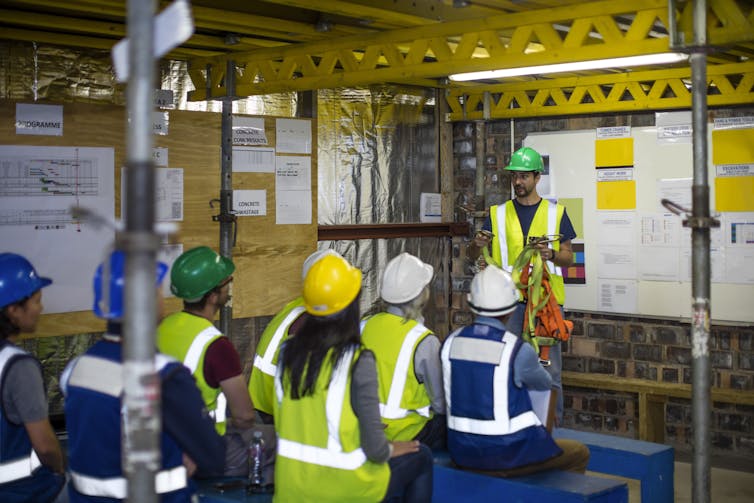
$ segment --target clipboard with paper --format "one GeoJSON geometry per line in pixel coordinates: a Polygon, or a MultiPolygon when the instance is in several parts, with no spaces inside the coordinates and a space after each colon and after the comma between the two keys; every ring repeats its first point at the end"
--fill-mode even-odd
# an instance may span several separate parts
{"type": "Polygon", "coordinates": [[[528,390],[529,395],[532,405],[533,410],[548,432],[552,432],[555,421],[555,411],[557,399],[557,389],[554,388],[550,390],[528,390]]]}

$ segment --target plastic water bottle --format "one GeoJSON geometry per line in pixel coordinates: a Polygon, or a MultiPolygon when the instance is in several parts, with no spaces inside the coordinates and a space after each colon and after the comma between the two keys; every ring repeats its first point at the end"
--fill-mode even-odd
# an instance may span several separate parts
{"type": "Polygon", "coordinates": [[[261,492],[264,485],[263,469],[264,453],[264,441],[262,437],[262,431],[256,430],[253,435],[253,438],[249,446],[248,465],[248,480],[250,489],[254,492],[261,492]]]}

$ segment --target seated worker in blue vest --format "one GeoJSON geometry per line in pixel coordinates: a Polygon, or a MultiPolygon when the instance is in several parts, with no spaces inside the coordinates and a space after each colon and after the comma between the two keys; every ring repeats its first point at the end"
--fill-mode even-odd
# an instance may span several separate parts
{"type": "MultiPolygon", "coordinates": [[[[109,264],[100,264],[94,276],[94,315],[107,320],[107,329],[102,338],[83,354],[70,362],[61,376],[60,385],[65,397],[65,412],[68,435],[70,476],[69,493],[71,502],[115,502],[127,498],[128,486],[122,466],[122,400],[124,387],[123,378],[122,323],[124,315],[125,254],[115,250],[108,259],[109,264]]],[[[157,352],[155,356],[155,369],[159,376],[161,387],[161,466],[156,475],[155,489],[162,502],[190,502],[195,495],[196,489],[190,478],[196,470],[205,474],[214,474],[221,469],[224,458],[224,444],[205,411],[203,401],[190,373],[179,361],[157,352]]],[[[167,271],[167,265],[158,262],[156,271],[157,315],[161,317],[163,306],[160,285],[167,271]]]]}
{"type": "Polygon", "coordinates": [[[472,325],[455,330],[445,341],[441,353],[448,411],[448,450],[454,462],[463,468],[503,477],[517,476],[551,469],[584,472],[589,459],[589,450],[582,444],[573,440],[553,439],[533,410],[529,390],[550,390],[553,385],[551,376],[542,366],[534,349],[517,335],[507,330],[505,325],[518,302],[518,293],[510,274],[491,264],[473,277],[468,301],[470,309],[477,315],[472,325]]]}
{"type": "MultiPolygon", "coordinates": [[[[192,372],[208,410],[215,420],[217,430],[224,438],[226,445],[225,476],[247,475],[248,445],[252,438],[255,421],[255,412],[250,398],[239,355],[232,342],[216,328],[213,322],[218,312],[231,298],[230,292],[235,266],[231,259],[221,256],[209,247],[202,246],[188,250],[177,258],[171,269],[171,293],[183,300],[183,310],[172,314],[163,319],[158,328],[157,345],[160,351],[181,361],[192,372]],[[230,418],[226,418],[226,409],[230,409],[230,418]]],[[[271,426],[264,431],[267,445],[274,445],[274,430],[271,426]]]]}
{"type": "MultiPolygon", "coordinates": [[[[490,207],[488,217],[481,230],[470,243],[468,254],[473,259],[477,259],[481,250],[491,246],[490,263],[499,267],[510,273],[517,258],[522,252],[530,237],[561,235],[559,239],[552,242],[541,242],[537,246],[550,274],[552,291],[563,313],[565,294],[563,270],[573,263],[573,254],[571,241],[576,238],[576,232],[563,205],[543,199],[537,192],[537,185],[542,179],[544,164],[541,154],[529,147],[522,147],[512,154],[510,162],[504,169],[510,173],[515,197],[504,204],[490,207]]],[[[558,424],[563,422],[563,397],[561,379],[562,364],[561,343],[548,337],[550,345],[547,370],[550,374],[558,391],[556,417],[558,424]]],[[[506,327],[518,336],[522,333],[525,309],[525,303],[522,298],[506,327]]]]}
{"type": "Polygon", "coordinates": [[[361,272],[340,256],[327,256],[314,263],[306,277],[303,290],[304,306],[309,315],[296,335],[285,342],[281,349],[275,381],[274,421],[278,437],[274,501],[349,502],[401,501],[423,503],[432,501],[432,458],[430,449],[416,441],[388,442],[380,419],[376,365],[373,353],[361,346],[359,330],[359,296],[361,289],[361,272]]]}
{"type": "Polygon", "coordinates": [[[22,256],[12,253],[0,253],[0,388],[2,395],[0,410],[0,501],[7,503],[34,501],[43,503],[54,501],[56,497],[65,498],[64,458],[59,443],[48,418],[48,405],[40,362],[30,354],[19,347],[15,343],[20,333],[34,333],[43,307],[41,289],[51,284],[52,280],[39,276],[30,262],[22,256]]]}
{"type": "MultiPolygon", "coordinates": [[[[272,319],[266,327],[257,343],[256,352],[248,386],[249,393],[253,404],[263,423],[272,425],[273,421],[272,415],[274,396],[274,379],[280,345],[294,334],[305,318],[305,310],[302,296],[298,296],[283,307],[272,319]]],[[[341,256],[334,250],[328,249],[315,251],[306,258],[302,267],[302,283],[311,266],[324,256],[333,255],[341,256]]]]}
{"type": "Polygon", "coordinates": [[[362,339],[364,346],[375,354],[379,380],[380,411],[388,440],[418,440],[434,449],[444,448],[446,433],[445,403],[442,376],[442,368],[439,356],[440,341],[423,323],[422,310],[429,299],[429,285],[433,277],[433,267],[405,251],[389,261],[382,276],[380,295],[386,310],[368,318],[363,322],[362,339]]]}

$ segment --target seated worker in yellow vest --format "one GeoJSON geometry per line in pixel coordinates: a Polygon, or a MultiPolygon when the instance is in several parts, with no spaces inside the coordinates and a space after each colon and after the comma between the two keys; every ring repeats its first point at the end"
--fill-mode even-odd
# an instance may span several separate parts
{"type": "MultiPolygon", "coordinates": [[[[272,414],[274,395],[274,379],[280,345],[294,334],[303,321],[305,314],[303,297],[299,296],[288,303],[275,315],[266,327],[257,344],[256,353],[248,387],[250,396],[256,410],[263,423],[268,424],[273,424],[272,414]]],[[[334,249],[317,250],[305,259],[302,268],[302,283],[311,266],[323,257],[330,255],[340,256],[334,249]]]]}
{"type": "Polygon", "coordinates": [[[239,355],[231,341],[214,326],[213,321],[217,313],[230,299],[230,287],[235,266],[229,258],[221,256],[209,247],[201,246],[187,251],[177,258],[171,270],[171,293],[183,300],[183,311],[171,314],[162,321],[158,328],[157,344],[160,351],[181,361],[192,372],[210,415],[214,416],[217,431],[225,437],[226,447],[225,476],[247,474],[248,444],[252,436],[252,428],[255,424],[255,413],[248,392],[239,355]],[[226,423],[226,407],[230,408],[230,417],[226,423]]]}
{"type": "Polygon", "coordinates": [[[534,410],[529,390],[547,391],[553,389],[553,379],[541,364],[532,346],[506,328],[518,303],[518,292],[510,274],[493,265],[489,265],[472,279],[468,300],[471,311],[477,315],[471,325],[457,329],[444,342],[441,354],[447,403],[448,450],[453,461],[460,467],[500,477],[509,477],[553,469],[584,472],[589,460],[589,449],[579,442],[565,439],[553,439],[534,410]]]}
{"type": "Polygon", "coordinates": [[[274,421],[278,437],[274,502],[349,502],[402,501],[414,503],[430,503],[432,495],[432,458],[430,449],[416,441],[387,441],[380,419],[376,367],[373,353],[362,346],[359,333],[359,296],[361,289],[361,272],[340,256],[326,256],[312,266],[305,279],[303,293],[305,309],[309,315],[296,335],[285,342],[281,349],[275,381],[274,421]]]}
{"type": "Polygon", "coordinates": [[[429,299],[429,285],[433,277],[433,267],[405,251],[388,262],[383,274],[380,295],[386,310],[366,319],[362,324],[362,343],[374,353],[377,361],[381,417],[386,426],[386,436],[391,440],[418,440],[435,450],[445,447],[446,425],[442,369],[439,356],[440,341],[423,323],[422,310],[429,299]]]}

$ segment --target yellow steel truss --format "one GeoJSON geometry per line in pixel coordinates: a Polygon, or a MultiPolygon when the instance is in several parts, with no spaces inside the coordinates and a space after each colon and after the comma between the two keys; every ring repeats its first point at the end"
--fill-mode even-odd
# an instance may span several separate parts
{"type": "MultiPolygon", "coordinates": [[[[450,111],[445,120],[454,121],[546,116],[682,108],[691,108],[691,71],[688,67],[668,70],[660,70],[523,82],[475,88],[451,89],[446,92],[450,111]]],[[[754,63],[723,64],[708,67],[708,105],[715,106],[754,103],[754,63]]]]}
{"type": "MultiPolygon", "coordinates": [[[[668,38],[657,32],[657,25],[669,26],[667,0],[611,0],[467,20],[432,24],[408,28],[258,50],[226,56],[191,60],[189,72],[196,90],[188,98],[195,101],[227,96],[225,72],[230,60],[235,70],[235,96],[241,96],[395,82],[433,85],[433,80],[455,73],[664,52],[669,50],[668,38]]],[[[542,113],[549,99],[561,108],[548,107],[549,113],[585,113],[620,109],[599,107],[609,102],[616,107],[625,93],[636,95],[631,108],[659,106],[661,96],[640,97],[638,88],[655,87],[653,80],[627,85],[632,76],[618,73],[577,79],[555,79],[544,82],[506,84],[499,87],[522,93],[515,100],[522,108],[542,113]],[[574,85],[588,80],[594,82],[594,91],[574,85]],[[582,92],[590,96],[595,103],[577,99],[582,92]],[[578,106],[579,111],[565,112],[578,106]],[[540,90],[549,88],[545,96],[540,90]],[[601,88],[601,98],[595,88],[601,88]]],[[[748,13],[734,0],[707,0],[710,19],[708,39],[711,44],[750,43],[754,38],[754,7],[748,13]]],[[[466,113],[477,112],[470,104],[485,92],[476,95],[477,89],[459,88],[449,94],[454,117],[464,112],[451,102],[465,93],[466,113]]],[[[689,32],[693,2],[679,3],[678,21],[683,32],[689,32]]],[[[672,71],[643,72],[661,86],[663,81],[682,82],[672,71]]],[[[490,87],[487,96],[501,92],[490,87]]],[[[725,57],[709,60],[724,63],[725,57]]],[[[498,107],[489,104],[490,113],[498,107]]]]}

